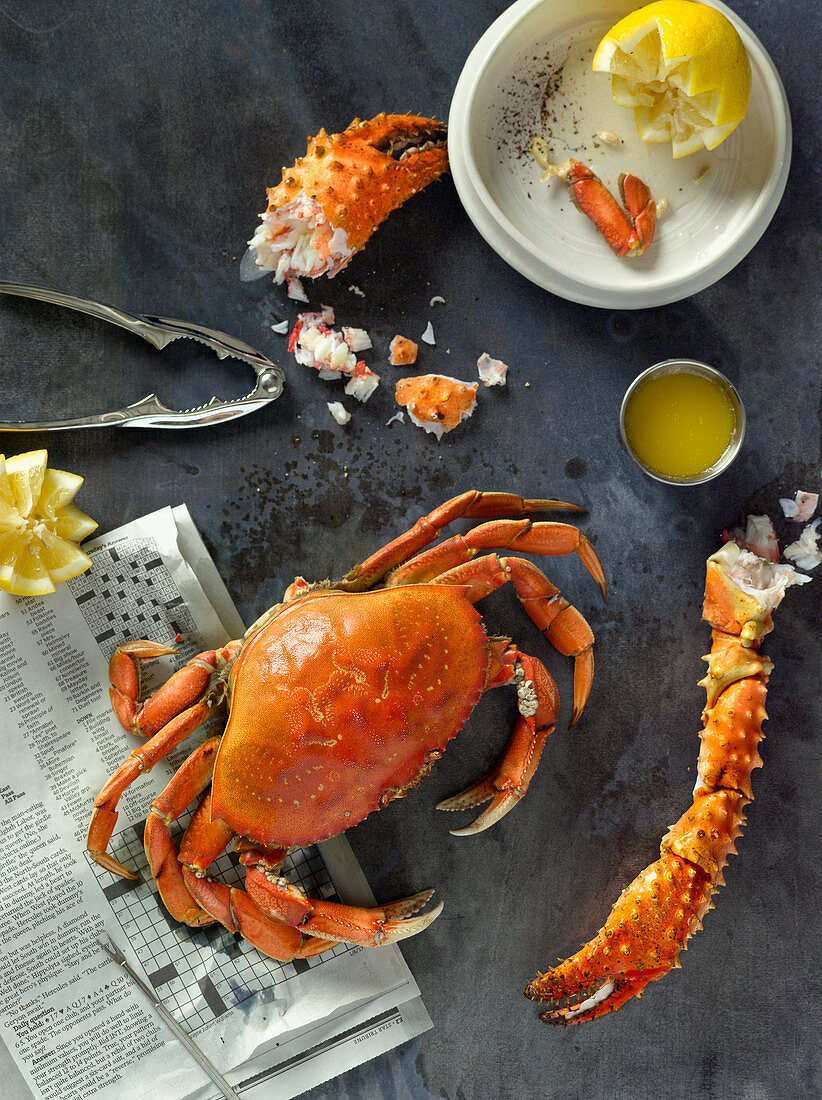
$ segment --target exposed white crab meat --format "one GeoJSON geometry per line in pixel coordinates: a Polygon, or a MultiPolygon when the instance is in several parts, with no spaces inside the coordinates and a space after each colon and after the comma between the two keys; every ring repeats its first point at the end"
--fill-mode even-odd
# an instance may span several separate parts
{"type": "Polygon", "coordinates": [[[814,568],[822,562],[822,555],[818,544],[820,536],[817,529],[822,521],[819,517],[811,523],[805,526],[799,538],[785,548],[784,555],[788,560],[793,561],[800,569],[809,570],[814,568]]]}
{"type": "Polygon", "coordinates": [[[371,339],[368,333],[365,329],[348,326],[344,326],[342,331],[345,340],[351,350],[356,352],[369,349],[373,347],[371,339]]]}
{"type": "Polygon", "coordinates": [[[779,550],[778,541],[771,519],[766,515],[748,515],[745,529],[736,528],[726,533],[726,537],[731,539],[741,547],[750,551],[759,557],[771,562],[779,562],[779,550]]]}
{"type": "Polygon", "coordinates": [[[785,516],[798,522],[806,522],[811,519],[818,505],[818,494],[797,490],[794,499],[780,498],[779,502],[785,516]]]}
{"type": "Polygon", "coordinates": [[[430,345],[435,345],[435,339],[433,327],[430,321],[429,321],[425,330],[420,337],[422,341],[430,345]]]}
{"type": "Polygon", "coordinates": [[[328,402],[327,406],[332,417],[339,425],[343,425],[349,422],[351,418],[351,414],[345,408],[340,401],[335,402],[328,402]]]}
{"type": "Polygon", "coordinates": [[[361,401],[367,400],[379,385],[379,376],[372,372],[363,361],[359,360],[346,339],[346,333],[355,335],[356,342],[361,343],[365,330],[346,328],[343,333],[331,328],[330,324],[334,322],[334,312],[331,307],[323,306],[322,311],[300,314],[290,335],[288,348],[294,355],[297,362],[317,370],[321,378],[328,380],[347,378],[346,392],[361,401]]]}
{"type": "Polygon", "coordinates": [[[354,374],[345,385],[345,393],[362,402],[366,402],[379,385],[379,376],[370,370],[363,361],[358,361],[354,374]]]}
{"type": "Polygon", "coordinates": [[[477,361],[478,375],[484,387],[497,386],[504,386],[506,381],[508,365],[500,360],[492,358],[488,353],[482,353],[477,361]]]}
{"type": "Polygon", "coordinates": [[[799,573],[790,565],[767,560],[746,549],[741,548],[735,541],[727,541],[709,560],[720,562],[729,577],[742,591],[756,599],[766,613],[775,609],[781,601],[788,586],[807,583],[812,579],[799,573]]]}
{"type": "Polygon", "coordinates": [[[342,230],[333,228],[323,213],[319,203],[302,193],[297,198],[273,211],[262,214],[260,223],[248,244],[249,251],[241,264],[241,278],[252,279],[273,271],[275,283],[280,284],[302,277],[316,278],[322,275],[333,277],[347,264],[353,254],[347,243],[347,234],[342,230]]]}

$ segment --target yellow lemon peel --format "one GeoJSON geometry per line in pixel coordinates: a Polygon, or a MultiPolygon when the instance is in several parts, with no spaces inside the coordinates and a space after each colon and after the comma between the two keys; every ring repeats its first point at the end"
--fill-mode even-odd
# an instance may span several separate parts
{"type": "Polygon", "coordinates": [[[646,142],[671,142],[674,158],[716,147],[738,126],[746,114],[751,88],[751,68],[744,45],[734,26],[720,10],[692,0],[658,0],[626,16],[612,28],[601,41],[593,57],[593,71],[611,73],[613,100],[619,105],[633,108],[639,137],[646,142]]]}

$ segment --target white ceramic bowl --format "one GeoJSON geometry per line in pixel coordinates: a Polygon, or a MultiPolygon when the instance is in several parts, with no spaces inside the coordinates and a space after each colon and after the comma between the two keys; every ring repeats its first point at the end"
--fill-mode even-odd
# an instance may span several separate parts
{"type": "Polygon", "coordinates": [[[721,2],[712,3],[736,25],[750,58],[753,81],[747,117],[717,149],[673,160],[670,145],[646,145],[638,138],[631,110],[613,105],[609,75],[591,71],[592,52],[609,27],[640,4],[627,0],[518,0],[491,25],[472,51],[458,80],[449,115],[449,154],[454,181],[466,211],[481,235],[507,263],[538,285],[565,298],[593,306],[630,309],[662,305],[685,298],[713,284],[744,258],[768,226],[784,191],[790,163],[791,123],[784,89],[772,61],[751,31],[721,2]],[[529,152],[534,133],[547,138],[553,161],[560,163],[570,155],[588,164],[617,195],[618,174],[629,171],[647,182],[655,199],[668,199],[668,210],[659,221],[655,241],[643,257],[621,259],[613,254],[589,221],[573,207],[564,181],[540,178],[542,169],[529,152]],[[619,137],[619,144],[608,144],[596,135],[603,130],[619,137]]]}

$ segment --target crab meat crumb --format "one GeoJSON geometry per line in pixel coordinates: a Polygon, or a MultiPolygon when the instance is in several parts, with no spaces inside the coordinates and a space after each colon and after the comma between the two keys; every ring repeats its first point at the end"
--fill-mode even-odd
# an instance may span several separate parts
{"type": "Polygon", "coordinates": [[[794,499],[780,498],[779,503],[786,518],[792,519],[798,522],[805,522],[811,519],[818,505],[818,494],[797,490],[794,499]]]}
{"type": "Polygon", "coordinates": [[[343,425],[349,422],[351,418],[351,414],[344,407],[340,401],[335,402],[328,402],[327,406],[333,418],[339,425],[343,425]]]}
{"type": "Polygon", "coordinates": [[[434,295],[430,301],[429,306],[432,307],[436,304],[445,304],[445,299],[439,295],[434,295]]]}
{"type": "Polygon", "coordinates": [[[353,375],[344,387],[344,392],[362,402],[366,402],[374,392],[379,384],[379,376],[370,370],[364,362],[358,361],[353,375]]]}
{"type": "Polygon", "coordinates": [[[435,340],[433,327],[430,321],[429,321],[426,328],[421,337],[422,341],[430,345],[435,345],[435,340]]]}
{"type": "Polygon", "coordinates": [[[287,295],[290,299],[306,303],[309,301],[299,278],[293,277],[288,281],[287,295]]]}
{"type": "Polygon", "coordinates": [[[616,146],[622,144],[622,140],[618,135],[611,131],[605,129],[601,129],[596,132],[597,139],[604,143],[612,146],[616,146]]]}
{"type": "Polygon", "coordinates": [[[373,344],[367,331],[361,328],[344,326],[342,331],[345,341],[352,351],[356,352],[372,348],[373,344]]]}
{"type": "Polygon", "coordinates": [[[480,380],[485,387],[496,386],[505,386],[507,377],[508,365],[500,360],[494,359],[484,352],[477,360],[478,373],[480,380]]]}
{"type": "Polygon", "coordinates": [[[443,434],[452,430],[472,415],[476,407],[476,399],[479,383],[466,383],[443,375],[429,374],[403,379],[396,383],[395,398],[398,404],[405,407],[413,423],[441,439],[443,434]]]}
{"type": "Polygon", "coordinates": [[[398,410],[386,423],[386,426],[390,426],[394,422],[404,423],[404,413],[402,410],[398,410]]]}
{"type": "Polygon", "coordinates": [[[348,289],[353,294],[360,297],[365,297],[365,294],[360,287],[354,284],[351,284],[348,289]]]}
{"type": "Polygon", "coordinates": [[[391,365],[398,366],[412,365],[416,362],[418,354],[418,345],[413,341],[398,334],[394,336],[389,346],[390,357],[389,361],[391,365]]]}
{"type": "Polygon", "coordinates": [[[288,331],[289,321],[286,319],[270,326],[272,331],[281,335],[286,335],[288,331]]]}
{"type": "Polygon", "coordinates": [[[818,543],[820,537],[817,529],[822,521],[819,517],[811,523],[805,526],[799,538],[784,549],[784,556],[798,567],[805,570],[813,569],[822,562],[822,556],[818,543]]]}

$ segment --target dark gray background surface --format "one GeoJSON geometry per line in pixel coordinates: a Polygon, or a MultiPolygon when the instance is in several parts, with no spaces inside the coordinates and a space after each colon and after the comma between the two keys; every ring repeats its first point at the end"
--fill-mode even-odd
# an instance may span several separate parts
{"type": "MultiPolygon", "coordinates": [[[[260,414],[203,432],[110,431],[2,438],[5,454],[48,444],[52,464],[86,476],[78,503],[108,530],[162,505],[186,502],[246,622],[276,600],[297,571],[312,579],[337,576],[441,501],[470,486],[565,498],[589,508],[581,524],[601,553],[611,589],[605,606],[576,559],[548,562],[548,572],[589,618],[597,636],[597,681],[584,719],[569,733],[571,668],[548,650],[506,589],[485,602],[486,619],[547,659],[563,694],[562,715],[526,801],[479,838],[453,838],[433,803],[477,778],[498,755],[516,711],[510,691],[487,697],[421,789],[364,822],[349,837],[376,895],[385,901],[434,885],[446,908],[436,925],[403,947],[435,1025],[433,1032],[314,1091],[320,1098],[651,1097],[757,1100],[822,1094],[819,1027],[819,768],[821,580],[789,592],[766,650],[774,660],[763,770],[754,775],[756,801],[717,905],[676,971],[613,1017],[566,1031],[547,1028],[521,992],[527,980],[594,934],[623,885],[656,856],[662,831],[688,806],[694,780],[708,632],[699,619],[705,563],[722,529],[751,511],[772,514],[783,538],[797,532],[781,518],[777,497],[820,488],[819,7],[815,0],[739,0],[735,7],[772,55],[787,89],[794,126],[793,165],[784,200],[765,236],[722,282],[687,301],[659,309],[615,313],[567,303],[526,282],[493,253],[474,230],[447,178],[396,212],[342,275],[309,294],[371,332],[383,385],[343,429],[325,408],[341,391],[295,364],[269,325],[300,310],[267,280],[241,285],[237,266],[270,186],[321,125],[332,131],[384,109],[444,117],[469,49],[506,4],[367,0],[101,3],[90,0],[0,2],[0,278],[51,286],[132,309],[191,319],[235,333],[283,364],[288,380],[284,397],[260,414]],[[744,451],[730,472],[703,488],[668,488],[641,475],[621,449],[616,421],[623,391],[640,369],[673,355],[700,358],[727,372],[742,394],[750,422],[744,451]],[[477,355],[486,350],[512,365],[506,390],[483,392],[477,415],[440,443],[407,424],[388,425],[397,370],[386,365],[387,344],[397,331],[417,338],[430,318],[438,340],[419,367],[471,379],[477,355]]],[[[247,392],[247,368],[180,344],[162,353],[105,324],[32,302],[0,301],[1,419],[33,419],[117,408],[153,389],[176,407],[247,392]]]]}

